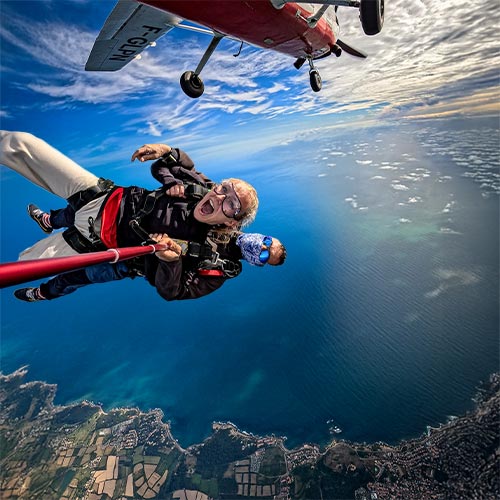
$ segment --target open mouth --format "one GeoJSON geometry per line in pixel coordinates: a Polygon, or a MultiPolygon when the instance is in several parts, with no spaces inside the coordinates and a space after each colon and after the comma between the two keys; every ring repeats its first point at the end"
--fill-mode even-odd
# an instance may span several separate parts
{"type": "Polygon", "coordinates": [[[212,200],[207,200],[200,208],[200,212],[204,215],[209,215],[213,213],[215,209],[214,210],[214,206],[212,200]]]}

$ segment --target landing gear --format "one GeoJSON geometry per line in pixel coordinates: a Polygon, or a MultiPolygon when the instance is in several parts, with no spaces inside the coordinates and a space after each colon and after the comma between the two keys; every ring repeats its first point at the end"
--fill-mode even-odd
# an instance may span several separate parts
{"type": "MultiPolygon", "coordinates": [[[[315,68],[312,57],[311,56],[307,57],[299,57],[294,63],[295,69],[300,69],[305,62],[308,61],[310,68],[309,72],[310,82],[311,89],[315,92],[319,92],[322,87],[322,80],[318,70],[315,68]]],[[[339,48],[340,52],[342,50],[339,48]]]]}
{"type": "Polygon", "coordinates": [[[314,69],[309,72],[310,82],[311,87],[314,92],[318,92],[321,90],[322,86],[322,80],[318,70],[314,69]]]}
{"type": "Polygon", "coordinates": [[[308,60],[310,67],[309,75],[310,79],[310,85],[312,89],[314,92],[318,92],[321,90],[322,86],[322,80],[318,70],[314,67],[314,64],[312,58],[309,58],[308,60]]]}
{"type": "Polygon", "coordinates": [[[186,95],[192,98],[199,98],[203,94],[204,90],[204,84],[200,76],[195,73],[191,71],[187,71],[183,73],[180,79],[180,85],[182,89],[186,95]]]}
{"type": "Polygon", "coordinates": [[[384,0],[360,0],[360,17],[363,30],[368,35],[376,35],[381,31],[384,20],[384,0]]]}
{"type": "Polygon", "coordinates": [[[180,79],[180,86],[186,95],[192,98],[198,98],[204,93],[204,83],[199,75],[210,57],[216,48],[220,41],[225,36],[219,33],[215,33],[209,46],[206,50],[202,58],[195,71],[187,71],[183,73],[180,79]]]}

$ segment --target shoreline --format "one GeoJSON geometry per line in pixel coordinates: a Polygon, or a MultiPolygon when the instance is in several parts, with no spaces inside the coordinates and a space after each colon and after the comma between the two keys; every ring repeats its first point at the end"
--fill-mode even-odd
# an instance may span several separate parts
{"type": "MultiPolygon", "coordinates": [[[[447,415],[445,421],[432,424],[426,424],[424,429],[420,433],[400,437],[393,441],[381,440],[361,440],[345,439],[338,435],[334,436],[326,429],[324,439],[316,441],[296,439],[291,441],[299,443],[288,449],[283,445],[283,450],[292,451],[304,445],[314,445],[325,451],[333,442],[341,442],[366,445],[378,444],[388,447],[398,447],[401,443],[420,439],[425,436],[429,436],[432,431],[440,430],[443,426],[447,425],[458,417],[454,415],[447,415]]],[[[196,446],[209,439],[218,426],[225,426],[232,427],[239,433],[246,437],[257,438],[271,438],[284,441],[290,441],[288,436],[266,431],[259,433],[245,430],[245,428],[229,420],[215,421],[210,422],[210,431],[202,439],[189,444],[181,443],[179,439],[175,437],[175,423],[167,416],[166,423],[173,438],[184,451],[196,446]]],[[[57,396],[58,384],[52,384],[46,381],[34,380],[23,383],[29,386],[31,384],[41,384],[51,388],[54,392],[51,402],[52,408],[65,408],[76,407],[82,404],[86,404],[98,408],[105,415],[117,411],[125,411],[132,410],[140,414],[145,414],[158,411],[164,417],[165,411],[157,407],[144,410],[138,405],[129,406],[121,405],[105,409],[106,405],[101,402],[86,399],[76,400],[66,403],[54,404],[54,400],[57,396]]],[[[11,373],[6,375],[0,370],[0,380],[20,377],[24,378],[29,372],[29,365],[24,365],[11,373]]],[[[480,399],[480,395],[484,387],[489,381],[479,381],[473,395],[470,399],[472,403],[471,408],[475,407],[480,399]]],[[[492,373],[490,378],[496,374],[492,373]]],[[[470,413],[468,409],[465,414],[470,413]]]]}
{"type": "Polygon", "coordinates": [[[361,443],[334,438],[324,448],[312,442],[288,449],[285,436],[255,434],[241,429],[232,421],[213,421],[211,434],[201,442],[182,448],[163,412],[158,407],[144,412],[138,408],[122,407],[107,411],[88,400],[66,406],[54,405],[57,386],[39,381],[23,382],[28,370],[25,366],[8,375],[0,374],[0,437],[3,447],[0,463],[0,491],[4,498],[52,498],[100,500],[104,498],[168,499],[195,497],[204,500],[211,498],[246,498],[287,500],[318,497],[367,499],[374,494],[379,498],[404,498],[408,500],[459,498],[467,498],[470,492],[500,493],[500,480],[496,474],[500,459],[497,451],[500,438],[497,424],[500,410],[500,374],[493,374],[477,393],[475,410],[454,418],[414,439],[400,441],[396,447],[383,442],[361,443]]]}

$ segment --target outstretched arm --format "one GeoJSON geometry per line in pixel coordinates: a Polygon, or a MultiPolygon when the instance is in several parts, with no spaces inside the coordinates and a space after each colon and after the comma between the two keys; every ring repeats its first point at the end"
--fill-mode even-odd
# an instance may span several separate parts
{"type": "Polygon", "coordinates": [[[182,180],[178,179],[172,172],[171,167],[178,164],[179,156],[178,151],[165,144],[146,144],[137,149],[132,156],[131,161],[137,160],[141,162],[152,160],[158,160],[151,167],[151,172],[154,178],[167,188],[167,194],[183,197],[184,192],[179,192],[182,185],[182,180]],[[178,189],[172,191],[172,187],[178,189]]]}
{"type": "Polygon", "coordinates": [[[152,176],[167,188],[167,194],[180,197],[184,197],[183,183],[194,183],[203,185],[213,182],[202,173],[197,171],[194,167],[194,163],[187,153],[180,149],[171,147],[164,144],[146,144],[134,152],[132,156],[132,161],[137,160],[143,162],[149,160],[157,160],[151,166],[151,170],[152,176]]]}
{"type": "Polygon", "coordinates": [[[172,149],[169,145],[163,144],[146,144],[137,149],[133,154],[131,158],[131,161],[137,160],[141,162],[158,159],[163,156],[171,153],[172,149]]]}

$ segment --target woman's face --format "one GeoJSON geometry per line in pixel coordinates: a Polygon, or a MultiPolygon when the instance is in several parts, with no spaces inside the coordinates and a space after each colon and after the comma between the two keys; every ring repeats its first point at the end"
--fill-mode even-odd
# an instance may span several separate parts
{"type": "Polygon", "coordinates": [[[240,214],[245,212],[249,207],[251,196],[249,189],[243,183],[235,182],[226,182],[216,185],[215,188],[208,192],[196,206],[194,210],[194,218],[200,222],[211,225],[216,225],[223,224],[227,226],[236,226],[238,222],[235,218],[240,214]]]}

